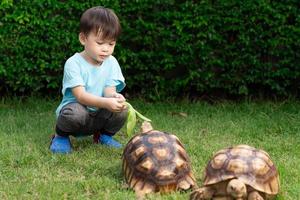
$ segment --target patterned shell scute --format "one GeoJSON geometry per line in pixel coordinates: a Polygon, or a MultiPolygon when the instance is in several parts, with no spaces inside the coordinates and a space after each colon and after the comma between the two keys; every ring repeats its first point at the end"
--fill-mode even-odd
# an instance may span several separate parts
{"type": "Polygon", "coordinates": [[[238,178],[255,189],[268,194],[277,194],[279,189],[279,180],[278,173],[275,166],[271,160],[269,155],[265,151],[254,148],[247,145],[239,145],[232,147],[228,148],[218,151],[213,157],[208,164],[204,176],[204,184],[208,185],[217,183],[234,178],[238,178]]]}
{"type": "Polygon", "coordinates": [[[175,135],[157,131],[150,131],[152,132],[138,134],[131,139],[126,146],[123,153],[123,170],[126,180],[130,187],[134,188],[136,190],[146,190],[145,193],[150,192],[157,192],[161,190],[161,187],[165,186],[170,187],[166,190],[175,190],[179,188],[184,189],[188,189],[196,184],[192,174],[188,156],[182,144],[175,135]]]}

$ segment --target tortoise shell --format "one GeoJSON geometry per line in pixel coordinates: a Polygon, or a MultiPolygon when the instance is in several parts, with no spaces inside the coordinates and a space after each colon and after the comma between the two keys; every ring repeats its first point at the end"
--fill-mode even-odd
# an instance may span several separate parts
{"type": "Polygon", "coordinates": [[[274,164],[271,160],[269,155],[265,151],[246,145],[239,145],[232,147],[228,148],[218,151],[209,162],[206,168],[204,175],[204,185],[209,185],[219,183],[233,178],[237,178],[241,180],[246,184],[259,191],[270,195],[274,195],[278,193],[279,189],[279,178],[278,173],[274,164]]]}
{"type": "Polygon", "coordinates": [[[182,144],[176,136],[168,133],[150,130],[149,132],[136,135],[129,141],[124,150],[123,155],[123,162],[122,169],[129,187],[133,188],[136,192],[145,194],[152,192],[168,192],[180,189],[187,190],[195,185],[195,180],[191,170],[190,162],[187,154],[182,144]]]}

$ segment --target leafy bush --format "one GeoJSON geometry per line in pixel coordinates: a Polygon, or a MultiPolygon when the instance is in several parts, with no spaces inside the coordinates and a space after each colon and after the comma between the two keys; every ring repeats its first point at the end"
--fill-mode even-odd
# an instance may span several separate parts
{"type": "Polygon", "coordinates": [[[198,1],[152,0],[78,1],[49,0],[19,1],[6,0],[1,2],[0,15],[0,93],[26,93],[36,92],[41,93],[50,92],[58,94],[61,84],[63,66],[66,59],[82,49],[78,41],[79,20],[83,11],[92,6],[101,5],[114,9],[121,21],[123,32],[118,42],[115,53],[123,70],[127,83],[127,93],[138,93],[153,99],[158,99],[170,96],[179,96],[193,93],[197,95],[204,94],[210,94],[216,91],[221,91],[226,94],[243,95],[257,95],[260,89],[264,92],[268,90],[277,95],[289,95],[299,90],[300,32],[300,9],[298,0],[274,1],[263,0],[243,1],[198,1]]]}

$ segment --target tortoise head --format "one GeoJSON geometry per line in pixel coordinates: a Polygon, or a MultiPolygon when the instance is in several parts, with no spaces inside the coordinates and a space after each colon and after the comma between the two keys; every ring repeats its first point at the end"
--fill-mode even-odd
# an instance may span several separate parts
{"type": "Polygon", "coordinates": [[[239,200],[240,200],[244,199],[247,195],[247,191],[246,186],[241,180],[237,179],[231,179],[233,180],[229,181],[226,190],[227,190],[227,194],[231,195],[234,199],[239,200]]]}
{"type": "Polygon", "coordinates": [[[142,133],[146,133],[153,130],[153,128],[150,122],[144,121],[141,126],[141,131],[142,133]]]}

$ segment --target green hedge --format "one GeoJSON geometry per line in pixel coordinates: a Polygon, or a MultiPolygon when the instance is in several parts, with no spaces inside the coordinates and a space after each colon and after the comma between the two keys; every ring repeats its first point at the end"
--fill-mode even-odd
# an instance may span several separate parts
{"type": "Polygon", "coordinates": [[[298,0],[273,1],[269,0],[246,0],[240,1],[222,0],[218,1],[142,0],[62,1],[54,0],[13,1],[9,0],[2,0],[0,11],[0,93],[29,93],[36,92],[41,93],[50,92],[58,94],[61,87],[63,65],[67,58],[82,49],[78,41],[78,22],[83,11],[91,6],[102,5],[114,9],[121,21],[123,32],[118,42],[115,53],[123,70],[127,84],[126,91],[130,94],[138,93],[153,99],[158,99],[170,96],[180,96],[190,94],[202,95],[220,91],[225,94],[234,95],[256,95],[261,91],[269,91],[276,95],[289,95],[299,91],[300,80],[299,76],[300,48],[300,8],[298,0]]]}

